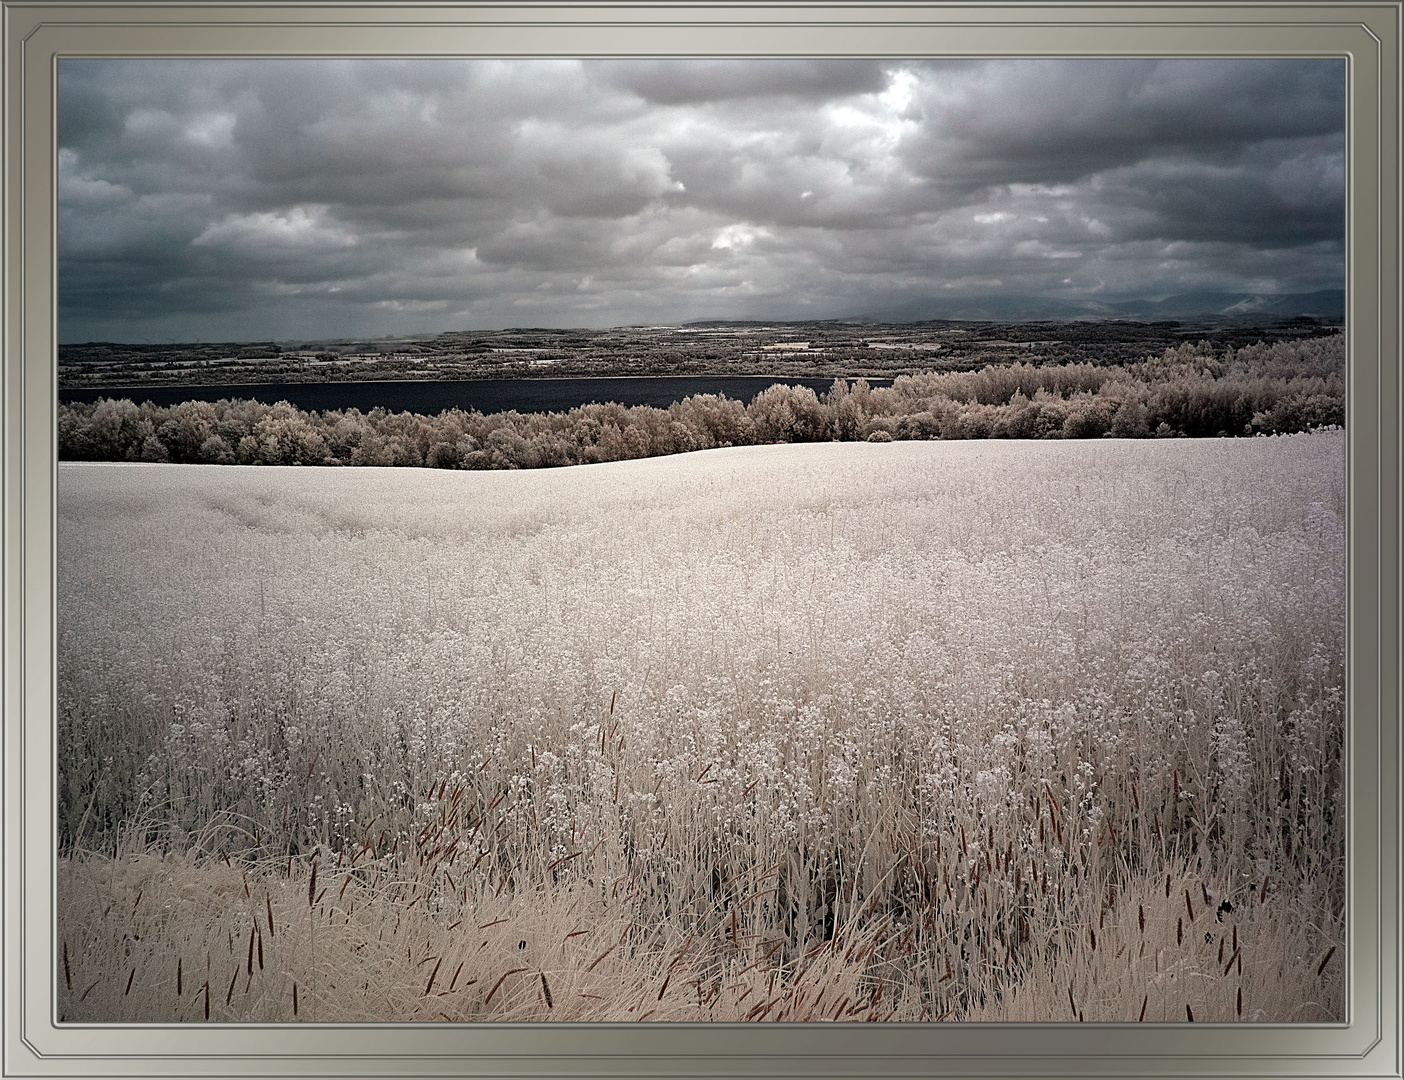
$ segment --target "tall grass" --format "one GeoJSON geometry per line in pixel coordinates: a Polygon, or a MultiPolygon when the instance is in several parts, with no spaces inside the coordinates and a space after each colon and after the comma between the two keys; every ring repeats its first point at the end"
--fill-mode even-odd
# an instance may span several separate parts
{"type": "Polygon", "coordinates": [[[1338,432],[1255,440],[831,445],[748,448],[529,475],[61,465],[59,502],[60,1014],[72,1019],[334,1019],[794,1019],[1307,1020],[1343,1015],[1343,436],[1338,432]]]}

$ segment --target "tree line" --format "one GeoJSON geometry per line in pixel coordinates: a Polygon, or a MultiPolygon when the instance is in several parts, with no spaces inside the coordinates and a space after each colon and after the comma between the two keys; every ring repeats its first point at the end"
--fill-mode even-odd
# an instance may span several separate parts
{"type": "Polygon", "coordinates": [[[890,388],[838,379],[821,395],[806,387],[775,383],[747,404],[718,395],[695,395],[665,408],[590,403],[559,413],[483,413],[453,409],[432,416],[379,409],[303,411],[285,402],[269,405],[250,400],[190,401],[167,407],[121,399],[59,404],[58,449],[62,460],[301,465],[355,465],[482,469],[551,467],[657,456],[716,447],[812,441],[999,438],[1202,437],[1289,433],[1345,423],[1344,336],[1338,335],[1249,346],[1219,354],[1206,342],[1186,343],[1145,360],[1127,364],[999,365],[972,372],[929,373],[898,377],[890,388]]]}

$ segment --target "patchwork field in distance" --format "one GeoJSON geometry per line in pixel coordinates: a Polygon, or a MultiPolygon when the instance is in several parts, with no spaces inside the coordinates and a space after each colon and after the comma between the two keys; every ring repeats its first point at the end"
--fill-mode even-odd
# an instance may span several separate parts
{"type": "Polygon", "coordinates": [[[978,1020],[1313,1021],[1344,1018],[1344,433],[1325,431],[1275,438],[851,443],[757,446],[529,473],[60,463],[58,513],[58,1013],[64,1021],[409,1020],[978,1020]]]}

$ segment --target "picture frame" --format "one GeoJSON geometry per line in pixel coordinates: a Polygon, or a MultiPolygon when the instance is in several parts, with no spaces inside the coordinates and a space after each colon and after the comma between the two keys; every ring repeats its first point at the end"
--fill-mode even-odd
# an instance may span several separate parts
{"type": "Polygon", "coordinates": [[[1400,4],[1144,3],[669,4],[51,3],[2,0],[4,66],[4,461],[4,1073],[8,1076],[210,1075],[385,1076],[961,1076],[1401,1076],[1400,807],[1400,4]],[[59,57],[372,56],[1318,56],[1347,60],[1348,596],[1347,681],[1349,991],[1346,1024],[1178,1025],[668,1025],[57,1025],[55,1011],[54,826],[56,380],[55,81],[59,57]]]}

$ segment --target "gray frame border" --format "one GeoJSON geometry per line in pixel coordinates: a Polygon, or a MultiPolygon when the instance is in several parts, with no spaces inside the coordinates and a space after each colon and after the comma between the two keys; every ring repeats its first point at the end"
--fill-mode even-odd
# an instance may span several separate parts
{"type": "Polygon", "coordinates": [[[0,0],[0,54],[3,60],[3,217],[0,507],[3,737],[3,1076],[916,1076],[1401,1076],[1400,433],[1400,3],[1293,2],[898,3],[866,6],[836,3],[334,3],[0,0]],[[657,1025],[64,1025],[54,1025],[52,881],[55,425],[54,80],[58,56],[562,55],[961,56],[1334,55],[1348,60],[1348,533],[1349,1021],[1338,1025],[657,1025]]]}

